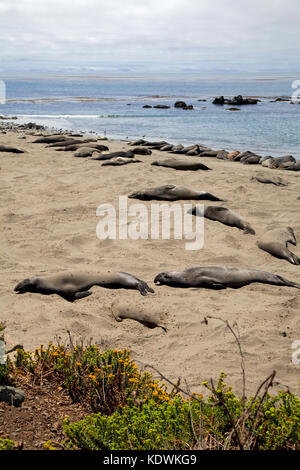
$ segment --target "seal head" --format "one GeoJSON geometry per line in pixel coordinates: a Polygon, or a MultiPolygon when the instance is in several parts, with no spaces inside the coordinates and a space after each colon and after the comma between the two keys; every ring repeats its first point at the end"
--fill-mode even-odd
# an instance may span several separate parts
{"type": "Polygon", "coordinates": [[[36,277],[30,277],[32,278],[27,278],[20,282],[15,286],[14,291],[18,293],[18,294],[22,294],[28,292],[37,292],[36,287],[36,277]]]}

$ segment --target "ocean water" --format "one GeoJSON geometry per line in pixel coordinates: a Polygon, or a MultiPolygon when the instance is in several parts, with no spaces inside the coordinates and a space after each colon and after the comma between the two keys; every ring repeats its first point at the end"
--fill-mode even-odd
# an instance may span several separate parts
{"type": "Polygon", "coordinates": [[[290,97],[295,91],[295,81],[299,77],[286,75],[278,76],[233,75],[225,74],[164,74],[135,75],[131,75],[8,77],[0,77],[5,82],[6,94],[6,102],[0,105],[0,114],[18,116],[19,123],[31,121],[51,127],[69,130],[92,132],[112,138],[131,139],[144,137],[148,140],[165,140],[171,143],[181,143],[185,145],[199,143],[216,149],[239,150],[249,149],[263,156],[272,155],[277,156],[291,154],[300,160],[300,105],[287,102],[272,102],[276,97],[283,96],[290,97]],[[238,95],[258,97],[261,101],[256,105],[241,106],[239,111],[228,111],[229,106],[212,105],[213,98],[222,95],[230,97],[238,95]],[[193,110],[174,109],[174,102],[180,99],[194,106],[193,110]],[[159,104],[169,105],[170,109],[142,108],[146,104],[153,106],[159,104]]]}

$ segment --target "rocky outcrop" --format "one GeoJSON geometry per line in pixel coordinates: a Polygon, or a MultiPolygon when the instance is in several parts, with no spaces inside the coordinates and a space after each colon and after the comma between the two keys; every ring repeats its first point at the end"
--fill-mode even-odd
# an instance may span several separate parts
{"type": "Polygon", "coordinates": [[[194,109],[193,106],[194,105],[188,105],[183,101],[177,101],[176,103],[175,101],[174,107],[176,108],[180,108],[185,110],[189,110],[194,109]]]}
{"type": "Polygon", "coordinates": [[[218,105],[231,105],[238,106],[245,105],[256,104],[260,101],[258,99],[248,98],[243,98],[242,95],[238,95],[230,99],[226,99],[222,96],[215,98],[212,103],[218,105]]]}

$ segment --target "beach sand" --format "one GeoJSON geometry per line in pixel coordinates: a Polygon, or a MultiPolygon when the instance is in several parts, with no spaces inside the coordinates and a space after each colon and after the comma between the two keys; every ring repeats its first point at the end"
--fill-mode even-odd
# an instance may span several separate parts
{"type": "MultiPolygon", "coordinates": [[[[156,159],[172,157],[167,152],[154,151],[150,156],[136,156],[143,162],[118,167],[102,166],[100,161],[73,157],[73,152],[59,152],[42,144],[33,144],[34,135],[19,140],[16,131],[0,135],[0,144],[16,146],[27,151],[23,154],[0,153],[1,181],[1,230],[0,321],[6,324],[6,335],[11,345],[22,344],[28,351],[55,341],[68,342],[68,330],[75,341],[93,342],[103,348],[130,349],[137,364],[150,364],[172,381],[186,380],[192,391],[201,392],[201,381],[212,379],[217,380],[222,370],[228,374],[227,380],[238,394],[242,389],[241,359],[236,341],[224,323],[217,319],[203,320],[210,315],[237,324],[245,360],[246,391],[249,396],[274,369],[279,390],[287,386],[295,393],[299,393],[300,367],[292,362],[292,342],[300,339],[300,291],[294,288],[273,286],[256,283],[236,290],[180,289],[154,285],[153,279],[160,271],[181,270],[194,266],[221,265],[261,269],[300,283],[300,267],[274,257],[258,248],[256,242],[268,225],[274,223],[281,227],[291,226],[300,240],[300,221],[299,217],[300,173],[266,168],[210,158],[200,158],[212,171],[181,171],[150,165],[156,159]],[[205,218],[205,242],[202,250],[191,251],[185,249],[186,240],[99,240],[96,235],[97,218],[96,209],[101,204],[110,203],[118,208],[119,196],[126,196],[136,190],[164,184],[176,184],[211,192],[227,202],[204,201],[208,205],[223,205],[245,217],[256,231],[256,235],[245,234],[240,230],[205,218]],[[70,303],[56,295],[47,296],[30,293],[16,295],[14,286],[26,277],[45,276],[66,270],[75,271],[125,271],[143,279],[156,291],[144,298],[135,290],[114,290],[92,287],[92,296],[70,303]],[[167,333],[160,328],[150,329],[132,320],[116,321],[111,313],[114,301],[127,306],[136,305],[150,311],[157,311],[166,316],[167,333]],[[250,180],[258,173],[270,176],[280,176],[290,184],[284,188],[250,180]]],[[[110,151],[129,150],[127,141],[105,141],[110,151]]],[[[290,249],[300,257],[300,245],[290,249]]],[[[142,201],[128,199],[129,206],[142,201]]],[[[144,202],[147,208],[152,202],[144,202]]]]}

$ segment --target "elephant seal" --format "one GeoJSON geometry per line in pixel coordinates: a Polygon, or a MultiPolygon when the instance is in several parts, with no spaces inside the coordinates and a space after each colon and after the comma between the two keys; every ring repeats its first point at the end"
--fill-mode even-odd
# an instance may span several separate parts
{"type": "Polygon", "coordinates": [[[231,227],[236,227],[242,230],[247,234],[255,234],[255,230],[251,227],[249,223],[240,216],[229,209],[224,207],[218,206],[208,206],[204,207],[204,212],[199,212],[197,206],[187,212],[197,216],[203,216],[211,220],[217,221],[231,227]]]}
{"type": "Polygon", "coordinates": [[[142,145],[146,144],[146,141],[144,139],[140,139],[138,140],[132,141],[128,143],[128,145],[133,146],[142,145]]]}
{"type": "Polygon", "coordinates": [[[173,148],[170,152],[170,153],[175,154],[186,154],[191,151],[198,147],[197,145],[192,145],[187,147],[183,147],[181,144],[178,146],[173,148]]]}
{"type": "Polygon", "coordinates": [[[296,163],[296,159],[291,155],[287,155],[287,156],[278,157],[274,158],[274,160],[272,163],[272,168],[283,168],[291,165],[292,164],[296,163]]]}
{"type": "Polygon", "coordinates": [[[114,302],[111,307],[112,314],[116,321],[121,322],[126,319],[134,320],[138,322],[151,329],[158,327],[162,328],[167,333],[167,329],[164,324],[164,320],[159,312],[154,312],[143,306],[139,306],[135,304],[131,305],[125,305],[115,302],[114,302]]]}
{"type": "Polygon", "coordinates": [[[283,229],[276,229],[267,231],[257,242],[258,247],[263,250],[280,259],[285,259],[292,264],[296,265],[300,265],[300,259],[293,253],[289,250],[288,245],[289,243],[295,246],[297,245],[296,238],[293,230],[291,227],[287,227],[283,229]]]}
{"type": "Polygon", "coordinates": [[[186,152],[186,155],[189,156],[199,156],[201,152],[201,151],[198,145],[196,145],[196,146],[186,152]]]}
{"type": "Polygon", "coordinates": [[[204,150],[200,151],[200,157],[217,157],[217,155],[223,150],[204,150]]]}
{"type": "Polygon", "coordinates": [[[234,158],[236,158],[240,153],[240,152],[236,150],[231,152],[227,155],[227,159],[230,160],[234,160],[234,158]]]}
{"type": "Polygon", "coordinates": [[[131,158],[117,157],[112,159],[111,159],[101,164],[103,165],[100,166],[119,166],[128,164],[133,163],[137,163],[142,161],[134,158],[131,158]]]}
{"type": "Polygon", "coordinates": [[[132,151],[134,154],[143,155],[151,155],[152,153],[151,149],[150,148],[140,147],[135,147],[137,148],[133,148],[132,151]]]}
{"type": "Polygon", "coordinates": [[[178,186],[171,184],[139,191],[135,192],[127,197],[134,199],[147,200],[165,200],[169,201],[182,200],[205,200],[222,201],[222,200],[210,193],[203,191],[197,191],[189,189],[183,186],[178,186]]]}
{"type": "MultiPolygon", "coordinates": [[[[176,145],[174,146],[173,144],[171,151],[172,149],[172,154],[173,152],[176,153],[184,149],[184,146],[181,144],[176,145]]],[[[162,147],[163,148],[166,146],[162,147]]]]}
{"type": "Polygon", "coordinates": [[[164,141],[156,141],[152,142],[146,142],[144,145],[151,148],[155,149],[159,149],[164,146],[169,144],[168,142],[164,141]]]}
{"type": "Polygon", "coordinates": [[[216,157],[218,159],[224,160],[228,159],[229,153],[228,151],[224,150],[223,150],[219,152],[216,157]]]}
{"type": "Polygon", "coordinates": [[[0,145],[0,152],[4,152],[17,153],[26,153],[22,150],[12,146],[0,145]]]}
{"type": "Polygon", "coordinates": [[[69,139],[56,142],[47,145],[47,148],[58,147],[66,147],[70,145],[83,144],[83,143],[94,142],[95,140],[96,139],[88,138],[86,139],[69,139]]]}
{"type": "Polygon", "coordinates": [[[61,148],[57,148],[54,150],[59,151],[75,151],[80,149],[84,147],[94,148],[95,150],[104,151],[108,151],[109,149],[107,146],[91,142],[92,143],[84,143],[68,145],[65,147],[61,148]]]}
{"type": "Polygon", "coordinates": [[[168,144],[160,148],[160,151],[171,151],[173,149],[174,145],[172,144],[168,144]]]}
{"type": "Polygon", "coordinates": [[[275,162],[275,158],[271,156],[267,156],[269,157],[266,157],[260,160],[261,167],[262,166],[268,168],[273,168],[273,163],[275,162]]]}
{"type": "Polygon", "coordinates": [[[205,165],[197,161],[193,160],[183,159],[185,160],[171,159],[166,159],[168,160],[156,161],[152,162],[151,165],[157,166],[161,166],[175,169],[176,170],[190,171],[203,170],[212,170],[205,165]]]}
{"type": "Polygon", "coordinates": [[[120,151],[104,154],[102,154],[95,158],[92,159],[94,160],[108,160],[119,157],[126,158],[133,158],[134,156],[134,155],[133,151],[129,150],[131,151],[120,151]]]}
{"type": "Polygon", "coordinates": [[[94,153],[98,154],[101,153],[101,150],[97,150],[96,148],[85,146],[87,147],[82,147],[77,150],[74,154],[74,157],[83,158],[89,157],[93,155],[94,153]]]}
{"type": "Polygon", "coordinates": [[[223,266],[201,266],[190,268],[184,271],[176,271],[162,272],[157,275],[154,280],[155,284],[163,284],[174,287],[201,287],[215,289],[224,289],[229,287],[236,289],[250,284],[254,282],[282,286],[294,287],[300,290],[300,285],[294,282],[287,280],[280,276],[263,271],[243,268],[245,269],[223,266]]]}
{"type": "Polygon", "coordinates": [[[56,135],[52,135],[40,137],[31,142],[34,143],[45,143],[49,144],[61,141],[66,141],[67,139],[67,137],[62,135],[58,135],[54,134],[56,135]]]}
{"type": "Polygon", "coordinates": [[[249,155],[246,157],[240,159],[241,163],[246,164],[259,164],[261,159],[261,156],[254,154],[253,155],[249,155]]]}
{"type": "Polygon", "coordinates": [[[284,183],[280,177],[276,178],[273,178],[269,177],[269,178],[262,176],[256,175],[258,176],[254,176],[250,179],[255,180],[261,183],[268,184],[272,184],[278,186],[287,186],[288,184],[289,183],[284,183]]]}
{"type": "Polygon", "coordinates": [[[300,161],[295,162],[297,163],[286,164],[282,167],[279,167],[285,170],[300,171],[300,161]]]}
{"type": "Polygon", "coordinates": [[[122,272],[107,272],[102,274],[92,273],[75,273],[66,272],[46,277],[35,277],[27,278],[17,284],[13,290],[19,294],[27,292],[40,293],[45,295],[56,294],[71,302],[88,296],[92,294],[89,290],[92,286],[100,286],[105,288],[114,289],[122,288],[139,290],[141,294],[145,296],[149,292],[154,293],[153,289],[148,286],[147,283],[130,274],[122,272]]]}

